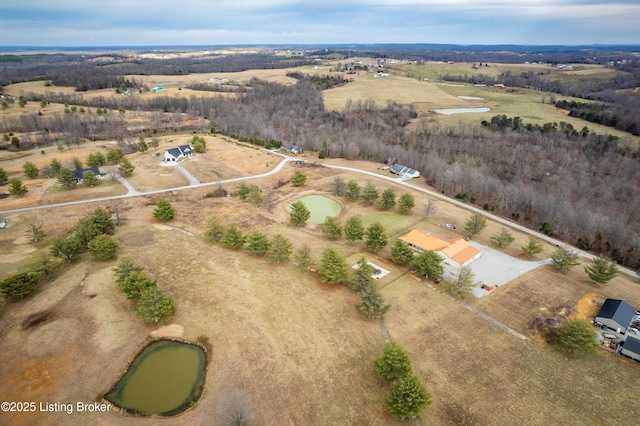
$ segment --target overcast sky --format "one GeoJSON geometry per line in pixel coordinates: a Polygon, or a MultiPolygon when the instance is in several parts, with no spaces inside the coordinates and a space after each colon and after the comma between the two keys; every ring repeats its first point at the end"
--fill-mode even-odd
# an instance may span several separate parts
{"type": "Polygon", "coordinates": [[[507,44],[640,44],[640,0],[601,1],[597,0],[384,0],[144,0],[0,0],[0,46],[112,46],[169,45],[399,43],[507,44]]]}

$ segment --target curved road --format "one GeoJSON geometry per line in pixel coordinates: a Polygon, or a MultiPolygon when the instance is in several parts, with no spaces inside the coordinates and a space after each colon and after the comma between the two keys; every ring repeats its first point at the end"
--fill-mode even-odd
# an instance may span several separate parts
{"type": "MultiPolygon", "coordinates": [[[[472,212],[480,214],[492,220],[557,246],[565,246],[577,252],[580,256],[592,259],[596,256],[578,249],[563,242],[531,229],[473,206],[445,196],[441,194],[409,183],[399,178],[384,176],[377,173],[354,168],[321,163],[325,167],[362,174],[399,184],[455,205],[472,212]]],[[[274,174],[280,171],[287,162],[298,161],[304,161],[281,153],[263,149],[284,158],[272,171],[261,174],[212,182],[200,183],[194,178],[190,180],[190,185],[166,189],[144,192],[136,191],[123,177],[115,176],[118,180],[126,186],[129,192],[123,195],[53,204],[0,211],[0,214],[6,214],[38,210],[53,207],[61,207],[96,202],[113,200],[146,195],[158,194],[188,189],[198,186],[208,186],[260,178],[274,174]]],[[[623,267],[619,267],[619,271],[636,278],[636,271],[623,267]]]]}

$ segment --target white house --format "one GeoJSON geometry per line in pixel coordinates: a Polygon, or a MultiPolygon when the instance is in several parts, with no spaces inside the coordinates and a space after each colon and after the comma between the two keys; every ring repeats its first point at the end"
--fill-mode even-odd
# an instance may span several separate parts
{"type": "Polygon", "coordinates": [[[193,153],[193,147],[190,145],[183,145],[177,147],[166,150],[164,156],[163,161],[177,161],[182,158],[188,158],[192,157],[193,153]]]}

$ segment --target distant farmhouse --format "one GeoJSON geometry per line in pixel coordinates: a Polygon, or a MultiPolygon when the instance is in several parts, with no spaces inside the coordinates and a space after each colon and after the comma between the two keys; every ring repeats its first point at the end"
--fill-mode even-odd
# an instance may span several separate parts
{"type": "Polygon", "coordinates": [[[155,93],[160,92],[162,92],[164,89],[162,87],[156,86],[151,89],[151,91],[155,93]]]}
{"type": "Polygon", "coordinates": [[[598,312],[595,318],[595,322],[601,324],[610,329],[618,332],[625,333],[635,315],[636,309],[625,301],[617,299],[606,299],[601,308],[598,312]]]}
{"type": "Polygon", "coordinates": [[[403,178],[407,179],[420,177],[420,172],[416,170],[404,166],[399,164],[395,164],[391,169],[391,172],[398,175],[403,178]]]}
{"type": "Polygon", "coordinates": [[[384,72],[380,71],[378,72],[373,76],[377,78],[382,77],[389,77],[389,73],[384,72]]]}
{"type": "Polygon", "coordinates": [[[88,171],[92,171],[98,179],[100,179],[105,176],[105,173],[100,172],[98,167],[93,167],[91,168],[85,168],[73,171],[74,176],[75,180],[79,183],[82,183],[83,179],[83,174],[88,171]]]}
{"type": "Polygon", "coordinates": [[[188,158],[192,157],[193,153],[193,147],[187,144],[166,150],[164,156],[163,161],[168,162],[177,161],[183,158],[188,158]]]}
{"type": "Polygon", "coordinates": [[[429,250],[439,253],[444,259],[444,263],[454,267],[458,267],[466,266],[479,258],[482,254],[480,250],[470,245],[467,241],[462,238],[449,239],[421,230],[416,229],[399,238],[410,246],[417,251],[424,251],[429,250]]]}

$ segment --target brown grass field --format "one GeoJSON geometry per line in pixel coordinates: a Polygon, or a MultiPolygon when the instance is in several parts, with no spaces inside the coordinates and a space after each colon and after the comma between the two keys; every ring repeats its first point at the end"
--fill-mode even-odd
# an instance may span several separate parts
{"type": "MultiPolygon", "coordinates": [[[[415,211],[406,216],[338,198],[343,207],[339,221],[358,214],[367,225],[379,220],[387,230],[389,245],[375,254],[367,251],[361,241],[352,246],[342,240],[331,242],[322,238],[321,226],[290,227],[284,206],[306,194],[330,192],[334,176],[375,183],[380,191],[392,186],[399,197],[407,188],[368,176],[321,167],[303,167],[309,179],[301,189],[288,185],[272,190],[278,180],[290,178],[295,168],[290,164],[277,174],[246,182],[272,192],[277,207],[271,213],[233,198],[203,198],[213,185],[119,200],[116,204],[124,221],[114,235],[120,246],[118,259],[131,258],[157,280],[159,288],[175,299],[177,312],[169,327],[156,328],[133,316],[133,306],[116,287],[112,269],[118,262],[93,262],[85,255],[49,281],[42,280],[34,293],[20,301],[0,303],[0,401],[92,402],[111,388],[134,355],[153,337],[170,335],[192,340],[207,338],[211,349],[204,393],[195,407],[168,421],[173,424],[215,424],[216,403],[228,392],[241,388],[249,391],[257,412],[256,424],[397,424],[383,406],[389,387],[379,381],[371,362],[383,352],[384,340],[378,322],[363,319],[354,306],[359,299],[345,287],[322,284],[313,272],[301,273],[290,262],[278,265],[266,259],[204,242],[202,236],[208,215],[216,214],[224,224],[236,223],[245,233],[258,229],[269,235],[280,233],[292,241],[295,249],[308,244],[315,261],[331,245],[353,264],[363,255],[391,272],[377,283],[391,308],[385,319],[390,336],[409,351],[414,371],[433,395],[433,404],[421,414],[422,424],[468,425],[635,424],[640,388],[640,364],[601,349],[595,357],[567,357],[530,332],[530,321],[566,306],[570,315],[592,319],[596,298],[615,297],[640,307],[639,280],[621,275],[599,289],[590,284],[580,265],[564,275],[543,267],[524,275],[481,299],[467,298],[463,302],[529,337],[523,341],[480,318],[434,286],[390,262],[390,248],[395,238],[416,226],[449,237],[458,237],[470,212],[441,200],[436,214],[425,220],[421,213],[429,196],[415,192],[415,211]],[[167,225],[152,220],[153,204],[160,198],[168,198],[177,210],[177,217],[167,225]],[[453,223],[459,231],[447,230],[443,223],[453,223]]],[[[372,98],[383,104],[391,97],[402,104],[429,101],[458,106],[459,95],[483,97],[498,110],[528,111],[536,122],[554,121],[555,108],[541,102],[540,93],[475,92],[477,88],[437,85],[395,75],[383,80],[362,72],[351,84],[325,92],[325,102],[372,98]]],[[[11,226],[0,232],[0,279],[25,270],[47,252],[52,239],[69,231],[78,218],[90,215],[97,206],[114,209],[114,202],[102,202],[5,215],[11,226]],[[25,232],[31,223],[41,224],[48,236],[38,244],[30,243],[25,232]]],[[[273,154],[238,144],[230,139],[206,135],[207,152],[181,163],[198,180],[209,182],[265,173],[281,160],[273,154]]],[[[127,193],[122,185],[108,180],[95,187],[61,191],[53,180],[26,181],[30,191],[23,199],[0,198],[0,210],[127,193]]],[[[0,424],[157,424],[162,420],[127,417],[117,413],[37,413],[2,413],[0,424]]],[[[65,162],[117,146],[115,141],[101,141],[59,151],[54,147],[20,153],[0,152],[0,164],[10,176],[22,178],[22,163],[30,160],[40,167],[55,158],[65,162]]],[[[174,168],[161,166],[153,150],[128,156],[137,169],[129,180],[136,189],[148,191],[186,185],[188,180],[174,168]]],[[[310,152],[302,157],[312,163],[342,165],[391,176],[376,163],[336,159],[320,161],[310,152]]],[[[157,152],[188,142],[192,135],[162,136],[157,152]]],[[[516,241],[504,252],[517,257],[529,237],[513,231],[516,241]]],[[[502,226],[490,221],[477,240],[484,245],[502,226]]],[[[268,70],[262,78],[282,78],[286,70],[268,70]]],[[[40,82],[11,88],[28,92],[40,82]]],[[[537,259],[548,257],[555,247],[547,246],[537,259]]],[[[151,76],[151,81],[173,81],[175,77],[151,76]]],[[[233,193],[238,183],[222,185],[233,193]]],[[[18,112],[14,105],[0,115],[18,112]]],[[[461,73],[469,64],[455,64],[461,73]]],[[[416,185],[427,188],[423,181],[412,181],[416,185]]]]}
{"type": "MultiPolygon", "coordinates": [[[[630,424],[635,420],[632,407],[638,397],[639,364],[604,351],[591,358],[569,358],[528,334],[528,320],[559,305],[578,307],[595,294],[621,298],[640,305],[640,286],[623,276],[596,290],[578,267],[565,275],[543,268],[527,274],[484,298],[465,302],[532,338],[524,342],[488,323],[420,279],[389,262],[389,247],[373,255],[360,244],[324,241],[320,226],[310,225],[303,229],[288,227],[284,205],[309,192],[327,193],[337,171],[319,167],[307,167],[308,183],[300,189],[288,185],[273,192],[278,206],[272,214],[232,198],[204,199],[205,187],[167,194],[179,215],[169,226],[152,221],[154,195],[121,200],[121,214],[128,219],[114,234],[121,247],[119,258],[131,257],[158,281],[158,286],[175,300],[178,309],[170,327],[157,329],[132,316],[132,306],[115,286],[112,268],[117,262],[97,263],[85,258],[70,265],[54,279],[43,282],[26,300],[7,303],[0,323],[2,400],[67,401],[92,402],[116,381],[130,358],[153,336],[178,335],[191,341],[205,336],[212,346],[204,393],[196,406],[171,421],[177,424],[211,424],[219,397],[236,388],[248,389],[257,412],[256,424],[395,424],[382,405],[389,388],[380,382],[370,362],[381,354],[384,342],[378,323],[362,318],[354,306],[358,299],[346,287],[322,285],[314,274],[298,272],[291,264],[278,265],[243,251],[233,251],[201,240],[206,217],[215,213],[225,224],[236,223],[245,233],[257,228],[270,235],[281,232],[297,246],[309,245],[317,261],[326,247],[333,246],[353,265],[362,254],[391,272],[378,282],[387,301],[393,305],[385,320],[390,335],[410,352],[414,370],[433,394],[433,405],[422,413],[423,424],[501,424],[517,422],[528,424],[630,424]]],[[[99,203],[8,216],[11,227],[0,234],[1,279],[22,269],[46,251],[50,239],[69,229],[78,217],[90,214],[99,203]],[[48,236],[43,243],[29,244],[24,236],[25,226],[33,220],[42,221],[48,236]]],[[[339,220],[361,214],[366,224],[380,220],[394,237],[416,226],[453,237],[459,234],[440,226],[448,221],[461,227],[470,213],[441,201],[436,215],[425,221],[420,214],[427,197],[415,193],[417,208],[407,216],[339,199],[344,208],[339,220]]],[[[226,146],[228,172],[211,161],[210,165],[224,176],[247,175],[273,160],[268,154],[209,138],[208,147],[226,146]],[[233,157],[243,159],[236,166],[228,162],[233,157]]],[[[73,413],[73,423],[119,424],[156,423],[112,413],[73,413]]],[[[67,414],[9,414],[2,416],[9,424],[48,424],[69,422],[67,414]]],[[[290,177],[294,167],[286,167],[280,174],[249,182],[267,191],[278,179],[290,177]]],[[[372,163],[348,161],[348,165],[388,174],[372,163]]],[[[135,158],[141,176],[151,175],[145,169],[148,153],[135,158]]],[[[478,240],[483,242],[501,227],[491,222],[478,240]]],[[[195,161],[183,163],[195,173],[207,171],[195,161]]],[[[370,178],[381,190],[393,184],[370,178]]],[[[360,175],[344,173],[342,177],[367,182],[360,175]]],[[[514,247],[527,240],[520,234],[514,247]]],[[[395,187],[398,196],[405,188],[395,187]]]]}

